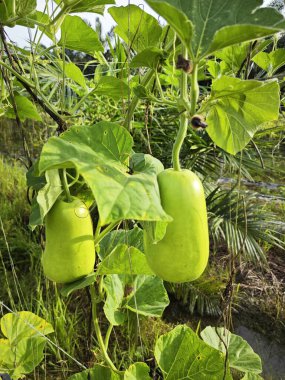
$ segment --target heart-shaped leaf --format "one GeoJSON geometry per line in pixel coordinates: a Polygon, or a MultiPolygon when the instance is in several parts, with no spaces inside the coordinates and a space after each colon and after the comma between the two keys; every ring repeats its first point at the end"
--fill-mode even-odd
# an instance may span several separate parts
{"type": "Polygon", "coordinates": [[[133,142],[131,137],[127,130],[114,123],[102,122],[92,126],[73,127],[58,137],[52,137],[44,146],[40,158],[39,167],[40,173],[53,168],[76,167],[78,172],[82,175],[91,189],[96,200],[102,225],[125,219],[150,220],[162,220],[167,221],[171,219],[162,209],[156,177],[156,160],[153,158],[153,167],[150,163],[140,172],[130,175],[127,160],[130,155],[133,142]]]}
{"type": "Polygon", "coordinates": [[[158,46],[162,32],[162,28],[154,17],[143,11],[140,7],[134,5],[130,5],[126,7],[113,7],[109,9],[109,12],[117,24],[114,30],[128,45],[137,52],[143,51],[145,49],[151,46],[158,46]]]}
{"type": "Polygon", "coordinates": [[[96,52],[104,50],[102,45],[96,32],[89,26],[78,16],[73,16],[67,15],[64,20],[61,26],[61,37],[58,43],[60,46],[64,46],[69,49],[80,51],[92,55],[96,52]]]}
{"type": "Polygon", "coordinates": [[[281,66],[285,65],[285,49],[280,48],[273,51],[269,53],[264,52],[260,52],[252,58],[253,63],[254,62],[260,67],[267,72],[270,76],[274,74],[281,66]]]}
{"type": "Polygon", "coordinates": [[[225,355],[219,351],[209,346],[205,343],[188,327],[183,325],[179,325],[170,332],[162,336],[157,340],[155,348],[155,358],[164,375],[164,379],[171,380],[184,379],[199,380],[204,379],[219,380],[223,379],[228,380],[232,379],[227,365],[225,367],[225,355]]]}
{"type": "Polygon", "coordinates": [[[259,8],[263,4],[262,0],[197,0],[145,0],[149,5],[169,23],[176,32],[183,43],[187,46],[193,57],[200,59],[220,49],[237,43],[259,38],[273,34],[285,28],[285,22],[282,15],[272,8],[259,8]]]}
{"type": "Polygon", "coordinates": [[[277,120],[279,115],[279,86],[277,81],[273,80],[260,82],[255,80],[241,80],[237,78],[227,77],[224,76],[213,81],[211,95],[202,107],[201,112],[207,112],[207,131],[214,143],[229,153],[235,154],[243,149],[253,137],[256,131],[260,128],[261,124],[268,121],[277,120]]]}
{"type": "Polygon", "coordinates": [[[124,244],[122,244],[115,247],[113,251],[99,264],[97,271],[98,275],[109,274],[131,274],[129,275],[137,274],[141,274],[152,275],[153,273],[149,267],[145,256],[142,252],[137,249],[133,247],[129,247],[124,244]]]}
{"type": "Polygon", "coordinates": [[[260,357],[253,350],[247,342],[241,337],[237,335],[233,334],[229,331],[223,328],[218,328],[207,326],[201,333],[202,339],[209,345],[214,348],[219,350],[225,354],[226,350],[225,343],[227,347],[228,353],[229,366],[238,370],[242,372],[248,372],[258,374],[262,372],[262,366],[260,357]]]}

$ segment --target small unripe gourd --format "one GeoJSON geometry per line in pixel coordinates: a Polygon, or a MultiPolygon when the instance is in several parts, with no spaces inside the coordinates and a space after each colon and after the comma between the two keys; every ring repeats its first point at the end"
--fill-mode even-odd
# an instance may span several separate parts
{"type": "Polygon", "coordinates": [[[95,262],[95,252],[93,236],[93,230],[92,223],[88,208],[79,198],[72,198],[72,202],[68,202],[61,200],[57,200],[47,215],[45,220],[46,228],[46,243],[45,250],[42,257],[42,263],[45,276],[52,281],[59,283],[67,283],[75,281],[87,275],[93,271],[95,262]]]}
{"type": "Polygon", "coordinates": [[[156,275],[169,282],[185,282],[192,281],[200,277],[207,265],[209,254],[209,241],[206,204],[203,187],[198,177],[192,172],[188,170],[175,171],[174,169],[166,169],[158,175],[158,182],[162,206],[166,213],[174,219],[167,226],[166,232],[162,240],[155,243],[148,231],[144,231],[144,242],[146,258],[150,267],[156,275]]]}

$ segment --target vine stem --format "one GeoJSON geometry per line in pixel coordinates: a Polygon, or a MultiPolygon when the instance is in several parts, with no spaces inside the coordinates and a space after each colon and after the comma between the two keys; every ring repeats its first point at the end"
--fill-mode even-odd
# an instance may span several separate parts
{"type": "Polygon", "coordinates": [[[72,198],[70,192],[66,175],[66,170],[64,169],[60,169],[59,172],[61,181],[64,191],[67,202],[72,202],[72,198]]]}
{"type": "Polygon", "coordinates": [[[90,291],[92,308],[92,312],[93,322],[94,328],[98,342],[99,345],[105,361],[106,363],[115,373],[122,374],[123,372],[118,370],[112,361],[107,352],[101,332],[98,319],[97,310],[97,304],[95,291],[94,286],[90,286],[90,291]]]}
{"type": "Polygon", "coordinates": [[[111,324],[110,324],[106,333],[105,338],[104,344],[107,351],[108,348],[110,336],[113,329],[113,325],[111,324]]]}
{"type": "Polygon", "coordinates": [[[105,235],[116,227],[120,222],[114,222],[110,224],[96,237],[95,236],[94,242],[95,246],[102,240],[105,235]]]}
{"type": "MultiPolygon", "coordinates": [[[[180,125],[175,142],[173,146],[172,155],[173,166],[174,170],[179,171],[181,170],[180,162],[179,158],[182,145],[187,133],[188,121],[187,113],[186,112],[182,112],[180,116],[180,125]]],[[[180,85],[180,95],[181,103],[184,104],[188,102],[187,93],[187,73],[183,71],[182,70],[180,85]]],[[[183,45],[182,49],[182,53],[184,58],[186,59],[188,58],[187,51],[183,45]]]]}
{"type": "Polygon", "coordinates": [[[195,114],[196,110],[196,108],[199,96],[199,92],[198,75],[198,63],[194,62],[193,67],[191,75],[191,100],[190,98],[191,104],[191,108],[190,113],[191,111],[191,117],[195,114]]]}

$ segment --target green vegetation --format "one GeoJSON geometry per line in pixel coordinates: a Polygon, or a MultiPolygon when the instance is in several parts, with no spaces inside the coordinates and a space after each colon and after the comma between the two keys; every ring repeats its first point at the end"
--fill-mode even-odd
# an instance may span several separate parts
{"type": "Polygon", "coordinates": [[[0,274],[4,285],[0,289],[1,322],[0,349],[0,372],[7,373],[13,378],[93,380],[201,379],[261,379],[267,365],[243,338],[233,333],[237,317],[272,338],[284,337],[284,247],[284,124],[283,119],[285,50],[282,46],[285,18],[273,8],[259,8],[256,0],[235,0],[228,4],[223,1],[153,0],[146,1],[168,24],[162,27],[157,19],[135,5],[117,7],[114,0],[71,0],[55,1],[42,12],[36,11],[37,1],[4,0],[0,5],[0,121],[1,129],[0,192],[0,274]],[[82,19],[82,12],[102,13],[106,5],[117,26],[103,41],[98,21],[95,30],[82,19]],[[21,49],[9,41],[9,28],[18,25],[29,27],[36,31],[29,48],[21,49]],[[44,34],[53,44],[45,48],[40,42],[44,34]]]}

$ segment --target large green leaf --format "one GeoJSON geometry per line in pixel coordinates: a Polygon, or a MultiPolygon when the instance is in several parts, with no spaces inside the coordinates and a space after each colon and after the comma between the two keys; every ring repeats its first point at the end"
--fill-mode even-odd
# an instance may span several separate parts
{"type": "Polygon", "coordinates": [[[91,369],[89,369],[79,373],[75,374],[68,378],[68,380],[123,380],[123,378],[121,375],[117,374],[114,372],[108,367],[107,367],[100,365],[96,365],[91,369]]]}
{"type": "Polygon", "coordinates": [[[277,81],[273,80],[260,82],[255,80],[247,80],[245,81],[235,78],[225,76],[213,81],[211,94],[210,97],[201,108],[201,112],[207,112],[207,131],[214,143],[229,153],[235,154],[243,149],[252,138],[257,130],[259,129],[262,123],[273,120],[277,120],[279,115],[279,86],[277,81]]]}
{"type": "MultiPolygon", "coordinates": [[[[83,0],[72,2],[74,3],[70,5],[70,0],[63,0],[64,5],[67,6],[69,13],[82,12],[89,12],[103,14],[104,10],[104,5],[111,4],[115,4],[115,0],[83,0]]],[[[57,3],[60,3],[60,0],[57,0],[57,3]]]]}
{"type": "Polygon", "coordinates": [[[39,190],[36,198],[32,204],[32,210],[30,216],[29,224],[32,230],[38,225],[42,225],[44,218],[62,192],[63,191],[58,171],[59,170],[54,169],[45,171],[46,185],[39,190]]]}
{"type": "Polygon", "coordinates": [[[165,52],[163,50],[156,47],[148,47],[136,55],[132,60],[130,64],[130,67],[146,67],[154,69],[156,69],[159,63],[160,63],[164,60],[165,56],[165,52]]]}
{"type": "Polygon", "coordinates": [[[140,7],[134,5],[130,5],[126,7],[113,7],[109,9],[109,12],[117,24],[114,30],[129,46],[137,52],[139,52],[151,46],[158,46],[159,42],[162,32],[162,28],[154,17],[143,11],[140,7]]]}
{"type": "Polygon", "coordinates": [[[0,3],[0,23],[4,25],[6,25],[9,23],[9,19],[10,19],[16,15],[13,12],[14,8],[13,7],[13,0],[8,0],[4,2],[2,0],[0,3]]]}
{"type": "Polygon", "coordinates": [[[124,244],[122,244],[115,247],[113,251],[99,264],[97,271],[98,275],[109,274],[131,274],[129,275],[137,274],[141,274],[152,275],[153,273],[149,267],[145,255],[141,251],[133,247],[129,247],[124,244]]]}
{"type": "MultiPolygon", "coordinates": [[[[17,111],[19,118],[21,121],[25,121],[26,119],[30,119],[38,121],[42,121],[42,119],[39,113],[38,112],[36,107],[27,97],[19,95],[15,95],[14,99],[16,104],[17,111]]],[[[7,109],[5,116],[9,118],[15,118],[15,114],[12,105],[7,109]]]]}
{"type": "Polygon", "coordinates": [[[285,28],[285,23],[282,15],[272,8],[258,8],[263,4],[262,0],[187,0],[145,0],[149,5],[169,23],[192,54],[194,57],[200,58],[210,54],[217,50],[227,46],[273,34],[285,28]]]}
{"type": "Polygon", "coordinates": [[[125,308],[137,314],[152,317],[161,317],[162,313],[169,303],[169,299],[162,280],[155,276],[140,275],[132,276],[126,274],[124,275],[107,275],[104,279],[104,288],[107,294],[107,298],[104,307],[105,314],[110,323],[117,325],[124,323],[126,316],[125,308]]]}
{"type": "Polygon", "coordinates": [[[99,51],[104,51],[103,47],[96,32],[89,26],[78,16],[73,16],[67,15],[64,20],[61,27],[61,37],[59,43],[60,46],[64,46],[69,49],[80,51],[92,55],[99,51]]]}
{"type": "Polygon", "coordinates": [[[14,379],[22,378],[23,375],[32,372],[37,365],[41,362],[44,356],[43,351],[46,341],[45,335],[52,333],[53,329],[51,325],[43,319],[32,313],[27,311],[23,311],[16,313],[9,313],[3,316],[0,323],[2,334],[8,339],[0,339],[0,372],[4,372],[9,374],[14,379]]]}
{"type": "Polygon", "coordinates": [[[267,72],[269,76],[273,75],[279,68],[285,64],[285,49],[280,48],[273,51],[269,53],[264,52],[260,52],[252,58],[253,63],[254,62],[260,67],[267,72]]]}
{"type": "Polygon", "coordinates": [[[10,313],[3,316],[0,323],[2,334],[8,339],[11,344],[16,344],[24,338],[28,337],[32,337],[40,333],[45,335],[53,332],[53,328],[48,322],[34,314],[30,312],[26,311],[21,311],[16,314],[10,313]]]}
{"type": "Polygon", "coordinates": [[[145,276],[141,275],[136,277],[133,286],[133,291],[128,298],[125,307],[134,312],[143,315],[148,316],[161,317],[164,310],[169,303],[169,299],[162,280],[155,276],[145,276]]]}
{"type": "Polygon", "coordinates": [[[68,296],[73,292],[77,290],[79,290],[91,285],[97,280],[97,274],[95,273],[91,273],[85,277],[71,283],[63,284],[63,285],[60,290],[60,292],[63,296],[67,297],[68,296]]]}
{"type": "Polygon", "coordinates": [[[31,17],[36,13],[37,0],[5,0],[0,2],[0,23],[3,23],[3,25],[13,26],[17,24],[21,24],[22,20],[23,22],[26,17],[31,17]]]}
{"type": "Polygon", "coordinates": [[[85,89],[87,88],[86,81],[84,76],[82,72],[79,68],[78,66],[71,62],[67,62],[63,64],[63,62],[58,62],[58,63],[64,72],[64,74],[66,77],[71,79],[85,89]]]}
{"type": "Polygon", "coordinates": [[[8,355],[4,359],[2,363],[0,361],[0,371],[7,373],[14,379],[22,378],[23,375],[32,372],[35,368],[43,360],[44,356],[43,350],[46,343],[46,339],[38,336],[36,337],[22,338],[17,344],[16,346],[10,346],[10,351],[8,355]]]}
{"type": "Polygon", "coordinates": [[[111,76],[103,76],[96,85],[95,92],[96,94],[110,97],[116,100],[122,99],[123,98],[127,98],[130,90],[129,91],[129,86],[122,80],[118,78],[111,76]]]}
{"type": "Polygon", "coordinates": [[[99,255],[102,260],[108,256],[117,246],[121,244],[125,244],[130,247],[134,247],[143,252],[143,230],[136,226],[132,230],[127,230],[121,229],[112,231],[105,236],[100,243],[100,248],[99,255]]]}
{"type": "Polygon", "coordinates": [[[225,355],[219,351],[209,346],[205,343],[187,326],[179,325],[170,332],[162,336],[157,340],[155,348],[155,358],[164,375],[164,380],[173,380],[184,379],[199,380],[203,379],[212,380],[227,380],[232,379],[227,366],[225,366],[225,355]]]}
{"type": "Polygon", "coordinates": [[[256,354],[248,343],[241,337],[237,335],[233,334],[229,331],[223,328],[218,328],[207,326],[201,333],[201,337],[207,344],[224,353],[226,352],[225,343],[227,347],[228,353],[229,366],[238,370],[242,372],[248,372],[258,374],[262,372],[262,365],[260,357],[256,354]]]}
{"type": "Polygon", "coordinates": [[[145,171],[130,176],[126,162],[131,152],[132,138],[126,129],[116,124],[108,122],[102,122],[92,126],[73,127],[58,137],[52,137],[43,147],[39,164],[40,173],[53,168],[66,167],[76,167],[91,189],[96,200],[102,225],[125,219],[152,220],[169,220],[161,206],[157,182],[153,167],[149,165],[145,171]]]}
{"type": "MultiPolygon", "coordinates": [[[[216,57],[224,62],[224,71],[225,71],[231,74],[232,73],[237,73],[237,72],[241,67],[249,52],[249,47],[250,47],[249,43],[240,43],[242,44],[238,44],[231,46],[227,47],[215,53],[216,57]]],[[[210,61],[208,62],[212,62],[214,61],[210,61]]]]}
{"type": "Polygon", "coordinates": [[[149,375],[150,368],[144,363],[139,362],[132,364],[125,372],[124,376],[124,380],[151,380],[151,378],[149,375]]]}
{"type": "Polygon", "coordinates": [[[107,296],[104,306],[104,311],[107,318],[112,325],[119,325],[124,323],[126,316],[121,307],[124,296],[125,283],[122,276],[116,275],[109,275],[104,278],[103,283],[104,288],[106,292],[107,296]]]}

